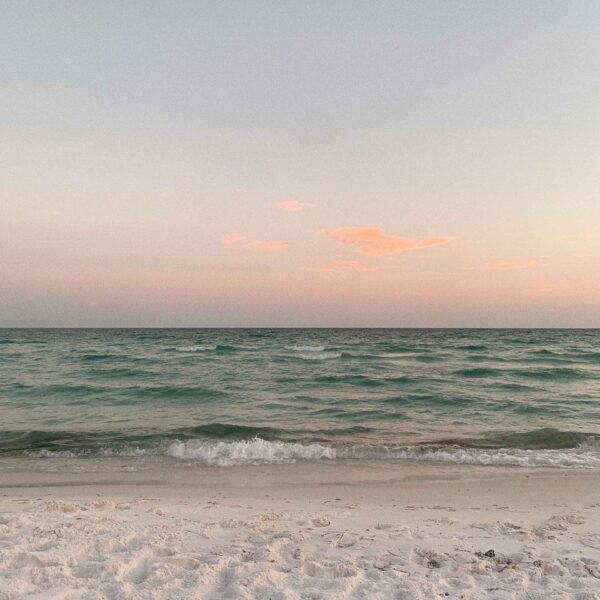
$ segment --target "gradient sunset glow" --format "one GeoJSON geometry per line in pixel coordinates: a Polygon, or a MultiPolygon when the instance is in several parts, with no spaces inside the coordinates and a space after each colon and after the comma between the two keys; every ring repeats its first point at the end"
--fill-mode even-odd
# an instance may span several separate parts
{"type": "Polygon", "coordinates": [[[0,195],[0,326],[600,326],[600,3],[445,3],[279,2],[212,3],[178,1],[158,4],[102,2],[4,3],[0,29],[5,49],[0,77],[4,99],[0,106],[3,174],[0,195]]]}

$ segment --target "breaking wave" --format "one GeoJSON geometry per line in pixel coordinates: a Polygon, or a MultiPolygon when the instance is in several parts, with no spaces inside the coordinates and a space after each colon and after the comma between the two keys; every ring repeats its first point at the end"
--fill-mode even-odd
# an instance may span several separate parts
{"type": "Polygon", "coordinates": [[[211,466],[222,466],[272,464],[289,464],[301,460],[337,460],[352,459],[375,460],[410,460],[483,466],[495,466],[563,468],[600,468],[600,443],[594,438],[570,449],[529,449],[509,448],[489,449],[430,446],[412,446],[396,447],[357,445],[337,447],[315,443],[305,444],[264,440],[257,437],[252,439],[232,442],[196,440],[174,441],[165,454],[175,459],[194,461],[211,466]]]}
{"type": "Polygon", "coordinates": [[[600,468],[600,447],[582,445],[573,449],[538,449],[534,450],[524,449],[479,449],[455,447],[451,448],[409,448],[391,453],[392,457],[413,460],[483,466],[504,466],[538,468],[542,467],[551,468],[600,468]]]}
{"type": "Polygon", "coordinates": [[[260,438],[233,442],[218,442],[194,440],[189,440],[185,442],[177,441],[171,444],[167,451],[167,455],[177,459],[198,461],[211,466],[228,466],[250,464],[254,465],[263,464],[288,464],[300,459],[306,460],[335,459],[337,454],[334,448],[318,444],[304,444],[275,441],[267,441],[260,438]]]}
{"type": "Polygon", "coordinates": [[[163,443],[145,447],[138,445],[123,445],[89,448],[27,450],[23,453],[29,458],[58,459],[127,457],[134,458],[160,456],[188,463],[216,467],[228,467],[242,465],[291,464],[298,461],[341,460],[385,460],[422,461],[434,463],[451,463],[459,465],[519,467],[534,468],[600,468],[600,441],[593,437],[572,448],[483,448],[463,447],[456,445],[391,446],[360,444],[342,445],[273,441],[255,437],[250,439],[232,441],[197,439],[163,441],[163,443]]]}

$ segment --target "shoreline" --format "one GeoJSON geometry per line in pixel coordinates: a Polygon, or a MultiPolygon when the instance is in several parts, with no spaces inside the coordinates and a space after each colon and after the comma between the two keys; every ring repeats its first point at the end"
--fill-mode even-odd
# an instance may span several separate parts
{"type": "Polygon", "coordinates": [[[60,462],[55,470],[23,468],[0,469],[0,489],[45,485],[67,487],[87,486],[96,484],[119,485],[137,487],[141,485],[165,485],[169,493],[175,493],[182,487],[196,488],[200,492],[207,484],[220,486],[233,492],[240,489],[252,490],[259,487],[277,486],[280,490],[282,485],[295,486],[347,486],[351,488],[357,485],[388,486],[399,485],[432,484],[457,481],[490,482],[508,479],[517,481],[547,479],[575,478],[597,482],[600,491],[600,470],[593,468],[580,468],[519,467],[492,465],[488,466],[396,460],[300,461],[284,464],[213,466],[182,464],[171,468],[164,465],[152,465],[138,470],[134,464],[112,459],[113,465],[105,459],[90,469],[70,469],[60,462]]]}
{"type": "Polygon", "coordinates": [[[246,598],[298,599],[363,598],[436,599],[571,598],[585,600],[600,599],[600,475],[594,471],[370,463],[364,462],[350,465],[304,464],[216,468],[211,467],[131,472],[58,473],[5,471],[0,473],[0,600],[12,600],[20,597],[197,599],[246,598]]]}
{"type": "Polygon", "coordinates": [[[122,488],[125,494],[133,493],[141,487],[156,487],[168,497],[177,497],[183,493],[203,495],[209,488],[228,495],[252,495],[269,488],[276,494],[283,495],[292,491],[311,497],[329,488],[338,488],[357,498],[364,497],[364,488],[368,488],[382,499],[393,496],[399,490],[416,492],[423,487],[432,487],[442,494],[452,494],[455,486],[459,488],[453,497],[459,501],[465,485],[473,485],[478,488],[485,485],[503,495],[507,480],[522,487],[539,489],[548,483],[548,488],[559,494],[573,495],[572,487],[590,486],[600,498],[600,473],[599,469],[555,468],[537,468],[434,463],[422,463],[410,461],[379,461],[356,460],[352,461],[310,461],[287,464],[243,465],[221,467],[187,464],[170,468],[160,465],[137,470],[131,464],[121,461],[118,469],[113,465],[101,465],[92,470],[70,470],[61,465],[55,470],[12,469],[0,471],[0,494],[18,490],[25,494],[28,489],[45,489],[60,488],[75,496],[82,489],[105,486],[122,488]],[[555,489],[556,482],[566,478],[577,481],[578,485],[555,489]],[[363,488],[358,494],[355,488],[363,488]]]}

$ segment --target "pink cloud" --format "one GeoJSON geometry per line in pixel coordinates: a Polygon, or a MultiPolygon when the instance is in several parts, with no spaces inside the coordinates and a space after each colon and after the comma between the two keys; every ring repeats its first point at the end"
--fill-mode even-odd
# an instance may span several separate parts
{"type": "Polygon", "coordinates": [[[245,248],[254,248],[269,251],[285,250],[288,246],[288,243],[276,240],[252,240],[243,235],[235,234],[224,234],[221,239],[223,245],[236,245],[245,248]]]}
{"type": "Polygon", "coordinates": [[[367,264],[354,260],[350,260],[336,259],[323,266],[308,268],[308,270],[315,272],[336,272],[344,270],[351,270],[361,272],[371,272],[397,269],[397,265],[375,265],[367,264]]]}
{"type": "Polygon", "coordinates": [[[295,212],[310,208],[314,208],[316,205],[312,203],[308,202],[302,202],[294,200],[287,200],[276,203],[276,205],[282,210],[290,212],[295,212]]]}
{"type": "Polygon", "coordinates": [[[232,245],[247,240],[246,236],[241,235],[237,234],[226,234],[222,236],[221,240],[223,244],[228,245],[232,245]]]}
{"type": "Polygon", "coordinates": [[[268,251],[274,251],[283,250],[288,247],[288,243],[280,241],[274,240],[269,241],[260,241],[254,242],[254,246],[260,249],[268,251]]]}
{"type": "Polygon", "coordinates": [[[502,262],[490,263],[485,265],[485,269],[498,271],[513,270],[524,269],[529,268],[535,265],[535,261],[530,261],[528,262],[502,262]]]}
{"type": "Polygon", "coordinates": [[[415,241],[402,237],[386,235],[382,228],[368,227],[344,227],[326,231],[325,234],[339,243],[348,244],[357,246],[357,252],[369,256],[386,256],[391,255],[408,250],[421,249],[437,245],[448,243],[453,238],[449,237],[431,237],[425,238],[420,241],[415,241]]]}

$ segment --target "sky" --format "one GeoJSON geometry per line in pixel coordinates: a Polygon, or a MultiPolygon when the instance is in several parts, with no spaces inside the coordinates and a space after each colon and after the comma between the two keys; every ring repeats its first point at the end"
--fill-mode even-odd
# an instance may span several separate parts
{"type": "Polygon", "coordinates": [[[302,327],[600,327],[600,3],[596,1],[296,1],[55,1],[5,0],[0,9],[0,327],[302,327]]]}

